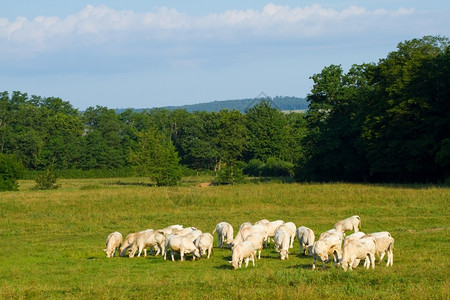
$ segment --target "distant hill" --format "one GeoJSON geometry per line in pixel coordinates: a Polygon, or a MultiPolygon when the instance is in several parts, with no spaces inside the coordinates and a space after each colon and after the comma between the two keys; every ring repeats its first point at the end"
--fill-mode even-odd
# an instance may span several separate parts
{"type": "MultiPolygon", "coordinates": [[[[231,110],[236,109],[243,113],[248,109],[259,103],[262,99],[255,98],[251,99],[230,100],[218,101],[214,101],[210,102],[187,105],[179,106],[169,106],[162,108],[172,110],[177,109],[184,109],[189,112],[200,111],[214,112],[218,112],[225,109],[231,110]]],[[[305,98],[291,97],[277,96],[269,99],[274,107],[282,111],[302,111],[307,109],[308,104],[305,98]]],[[[124,111],[124,109],[116,109],[116,113],[120,113],[124,111]]],[[[152,108],[145,109],[141,108],[142,109],[134,109],[137,111],[147,110],[152,108]]]]}

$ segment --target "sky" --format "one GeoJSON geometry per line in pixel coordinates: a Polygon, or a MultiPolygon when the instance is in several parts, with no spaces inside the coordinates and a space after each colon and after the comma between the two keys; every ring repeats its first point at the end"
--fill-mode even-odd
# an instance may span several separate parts
{"type": "Polygon", "coordinates": [[[376,63],[390,52],[395,51],[398,43],[427,35],[438,35],[450,37],[450,0],[379,0],[349,1],[330,0],[316,1],[244,1],[230,0],[226,1],[144,0],[126,1],[70,0],[0,0],[0,91],[18,91],[43,97],[59,97],[81,110],[99,105],[111,108],[146,108],[182,105],[224,100],[255,98],[262,92],[272,97],[279,96],[306,97],[312,86],[311,76],[330,64],[341,65],[346,70],[353,64],[376,63]]]}

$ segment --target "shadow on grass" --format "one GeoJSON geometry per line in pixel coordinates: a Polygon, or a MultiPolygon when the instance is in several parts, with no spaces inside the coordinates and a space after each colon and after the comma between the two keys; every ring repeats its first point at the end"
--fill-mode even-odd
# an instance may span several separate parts
{"type": "Polygon", "coordinates": [[[114,182],[112,183],[107,184],[110,185],[129,186],[139,186],[150,187],[154,187],[157,185],[153,183],[135,182],[123,182],[119,180],[119,181],[114,182]]]}

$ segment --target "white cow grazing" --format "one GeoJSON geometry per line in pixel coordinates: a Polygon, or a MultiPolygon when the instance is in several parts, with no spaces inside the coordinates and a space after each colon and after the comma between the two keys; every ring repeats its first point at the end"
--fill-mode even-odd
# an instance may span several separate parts
{"type": "Polygon", "coordinates": [[[194,244],[199,250],[201,257],[203,257],[208,251],[207,257],[209,260],[213,247],[213,241],[214,239],[211,233],[203,233],[194,240],[194,244]]]}
{"type": "Polygon", "coordinates": [[[366,236],[369,236],[375,238],[377,245],[377,253],[376,253],[379,258],[381,263],[386,253],[387,253],[387,261],[386,266],[392,266],[393,264],[393,255],[394,243],[394,239],[389,232],[378,232],[374,233],[371,233],[366,236]]]}
{"type": "Polygon", "coordinates": [[[312,246],[314,244],[315,238],[314,232],[309,228],[304,226],[300,226],[302,227],[298,227],[296,231],[297,239],[299,243],[300,247],[300,253],[304,255],[305,255],[306,251],[308,248],[308,246],[312,246]]]}
{"type": "Polygon", "coordinates": [[[253,264],[254,267],[255,265],[255,250],[252,243],[248,241],[243,241],[245,242],[238,243],[232,250],[232,261],[227,262],[231,263],[234,268],[234,269],[241,268],[243,260],[245,260],[247,268],[249,260],[252,260],[253,264]]]}
{"type": "Polygon", "coordinates": [[[245,241],[248,241],[252,243],[255,250],[255,257],[258,250],[258,259],[260,259],[262,248],[263,250],[264,236],[264,235],[260,233],[256,232],[253,233],[252,233],[245,238],[245,241]]]}
{"type": "Polygon", "coordinates": [[[259,224],[256,224],[249,227],[245,227],[240,230],[237,234],[235,238],[231,243],[232,247],[236,246],[238,243],[243,242],[246,238],[246,237],[255,232],[262,234],[264,237],[265,235],[265,228],[263,225],[259,224]]]}
{"type": "Polygon", "coordinates": [[[281,225],[283,225],[285,222],[281,220],[276,220],[278,221],[266,222],[260,224],[265,226],[265,236],[266,238],[265,243],[265,247],[267,247],[269,240],[269,239],[274,237],[276,229],[281,225]]]}
{"type": "Polygon", "coordinates": [[[156,255],[160,255],[161,251],[164,253],[165,245],[165,237],[163,231],[160,230],[156,231],[151,229],[139,232],[134,241],[131,247],[129,255],[130,258],[134,256],[137,252],[139,258],[144,250],[144,256],[147,256],[147,247],[151,247],[156,249],[156,255]]]}
{"type": "Polygon", "coordinates": [[[365,266],[368,269],[371,262],[373,270],[375,267],[375,255],[377,250],[377,246],[375,238],[371,237],[363,237],[365,238],[351,240],[344,246],[343,251],[341,262],[342,268],[346,271],[348,267],[351,271],[352,270],[355,260],[369,259],[369,263],[366,263],[365,266]]]}
{"type": "Polygon", "coordinates": [[[283,230],[287,232],[289,236],[289,248],[293,248],[293,244],[296,234],[296,225],[292,222],[287,222],[284,224],[279,226],[276,230],[283,230]]]}
{"type": "Polygon", "coordinates": [[[361,227],[361,221],[359,216],[355,215],[353,216],[348,218],[337,222],[334,226],[334,230],[335,229],[343,233],[353,230],[356,232],[360,231],[361,227]]]}
{"type": "Polygon", "coordinates": [[[118,254],[122,257],[125,256],[126,252],[133,244],[138,234],[138,232],[134,232],[136,233],[131,233],[127,235],[125,239],[120,248],[120,254],[118,254]]]}
{"type": "Polygon", "coordinates": [[[120,248],[121,245],[123,241],[123,237],[121,233],[116,231],[116,232],[109,234],[106,240],[106,247],[107,248],[102,251],[106,252],[106,257],[108,258],[115,257],[116,249],[120,248]]]}
{"type": "Polygon", "coordinates": [[[274,245],[275,249],[279,254],[279,258],[280,256],[281,260],[289,259],[289,255],[288,257],[289,252],[290,236],[285,230],[278,230],[275,232],[274,239],[274,245]]]}
{"type": "Polygon", "coordinates": [[[184,261],[184,255],[187,254],[193,254],[193,261],[194,259],[194,262],[196,257],[200,258],[200,254],[198,249],[194,244],[192,241],[185,237],[177,235],[169,235],[167,238],[166,245],[166,249],[164,257],[165,261],[166,259],[166,255],[169,248],[171,249],[171,255],[172,261],[175,261],[174,256],[174,251],[179,251],[180,253],[181,261],[184,261]]]}
{"type": "Polygon", "coordinates": [[[320,234],[319,239],[317,240],[321,240],[325,238],[330,236],[334,236],[343,240],[344,236],[342,232],[335,229],[331,229],[329,230],[324,232],[320,234]]]}
{"type": "Polygon", "coordinates": [[[341,252],[342,238],[334,235],[331,235],[326,237],[315,242],[312,246],[308,247],[310,254],[313,258],[313,264],[312,269],[315,269],[316,260],[321,260],[324,268],[326,263],[330,260],[328,257],[333,256],[335,266],[339,261],[341,256],[341,252]]]}
{"type": "Polygon", "coordinates": [[[224,240],[227,245],[227,247],[230,247],[233,240],[233,229],[232,225],[226,222],[219,222],[221,223],[217,224],[215,229],[212,233],[217,232],[218,242],[218,247],[223,248],[223,246],[224,240]]]}

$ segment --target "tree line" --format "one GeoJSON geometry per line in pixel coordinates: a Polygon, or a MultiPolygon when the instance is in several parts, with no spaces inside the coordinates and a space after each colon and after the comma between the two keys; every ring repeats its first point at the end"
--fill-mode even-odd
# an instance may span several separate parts
{"type": "Polygon", "coordinates": [[[82,112],[60,98],[32,96],[17,91],[0,93],[0,155],[14,155],[27,170],[111,170],[126,169],[132,166],[138,174],[159,178],[161,184],[174,184],[185,171],[213,170],[225,181],[237,180],[244,174],[256,176],[295,176],[298,180],[319,181],[416,182],[440,182],[450,178],[450,56],[449,39],[438,36],[427,36],[399,43],[396,49],[377,63],[353,65],[346,73],[340,65],[330,65],[311,77],[315,85],[307,96],[308,108],[306,113],[283,113],[272,105],[270,99],[263,100],[243,113],[236,110],[222,110],[216,112],[157,109],[138,111],[127,109],[121,112],[101,106],[91,107],[82,112]]]}

